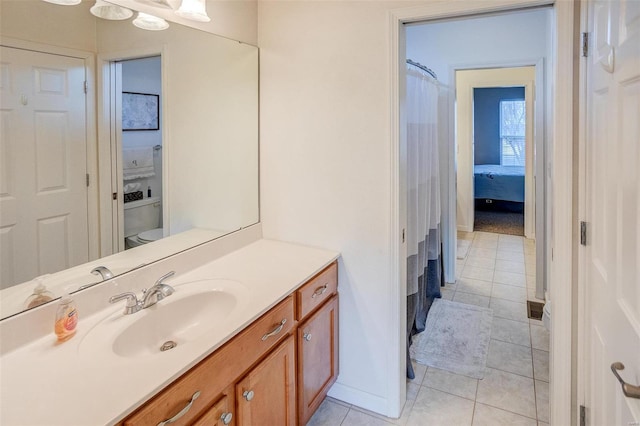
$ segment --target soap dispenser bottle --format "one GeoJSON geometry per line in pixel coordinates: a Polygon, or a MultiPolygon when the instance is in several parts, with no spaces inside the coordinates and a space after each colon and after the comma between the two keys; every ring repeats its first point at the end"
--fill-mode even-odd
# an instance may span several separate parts
{"type": "Polygon", "coordinates": [[[58,341],[65,341],[72,337],[75,333],[78,320],[78,312],[75,303],[68,293],[65,293],[62,297],[56,313],[54,330],[56,335],[57,335],[58,341]]]}
{"type": "Polygon", "coordinates": [[[37,284],[32,293],[26,300],[24,305],[25,309],[30,309],[38,306],[53,300],[54,296],[53,294],[47,290],[40,277],[39,277],[34,280],[38,283],[37,284]]]}

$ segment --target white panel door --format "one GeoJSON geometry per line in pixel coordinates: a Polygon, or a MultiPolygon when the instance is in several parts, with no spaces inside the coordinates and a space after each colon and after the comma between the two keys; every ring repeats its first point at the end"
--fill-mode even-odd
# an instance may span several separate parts
{"type": "Polygon", "coordinates": [[[1,248],[0,289],[46,273],[56,272],[88,261],[86,162],[85,67],[81,59],[5,47],[1,47],[1,80],[0,178],[0,242],[1,248]]]}
{"type": "Polygon", "coordinates": [[[584,256],[585,262],[579,269],[585,273],[585,335],[586,395],[587,420],[590,425],[625,425],[640,424],[640,399],[626,397],[611,370],[613,362],[622,362],[626,368],[618,373],[630,384],[640,385],[640,0],[617,0],[612,1],[589,1],[590,53],[587,59],[587,124],[585,146],[586,187],[585,200],[585,218],[588,224],[588,233],[584,256]]]}

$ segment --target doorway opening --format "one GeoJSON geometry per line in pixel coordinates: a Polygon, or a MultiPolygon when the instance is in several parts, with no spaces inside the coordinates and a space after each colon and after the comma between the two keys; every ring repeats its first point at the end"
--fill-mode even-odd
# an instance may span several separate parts
{"type": "Polygon", "coordinates": [[[163,139],[161,119],[162,109],[162,56],[156,56],[124,59],[111,62],[113,115],[111,126],[114,131],[115,173],[115,185],[117,189],[116,212],[118,225],[117,250],[120,251],[134,248],[163,238],[163,139]]]}
{"type": "Polygon", "coordinates": [[[526,151],[525,147],[526,137],[526,118],[525,87],[479,87],[473,89],[473,119],[474,217],[474,232],[479,231],[524,236],[524,220],[526,151]]]}
{"type": "MultiPolygon", "coordinates": [[[[541,9],[414,23],[406,26],[406,58],[433,69],[447,99],[438,113],[439,167],[440,171],[445,283],[436,295],[432,286],[426,286],[430,305],[422,335],[413,333],[413,347],[409,353],[416,380],[431,383],[429,399],[442,394],[455,394],[463,404],[468,399],[511,413],[512,421],[530,419],[548,422],[549,356],[549,333],[541,321],[529,322],[526,302],[544,293],[545,243],[545,181],[544,176],[547,121],[552,113],[545,101],[552,98],[551,86],[543,77],[550,74],[552,8],[541,9]],[[518,168],[521,173],[514,173],[518,188],[482,188],[476,185],[474,169],[477,165],[518,168]],[[498,229],[478,230],[474,225],[486,213],[495,214],[497,206],[520,217],[516,232],[502,232],[498,229]],[[490,123],[497,133],[490,149],[483,149],[476,126],[490,121],[480,114],[487,109],[480,106],[482,95],[501,92],[492,113],[498,117],[490,123]],[[497,383],[505,380],[522,381],[522,394],[500,390],[497,383]],[[444,383],[467,382],[476,391],[462,396],[444,383]],[[548,39],[532,42],[529,33],[549,34],[548,39]],[[532,396],[527,404],[514,409],[517,398],[532,396]],[[458,355],[448,350],[462,345],[470,349],[458,355]],[[446,338],[447,330],[459,327],[460,332],[446,338]],[[462,254],[458,242],[466,243],[466,251],[462,254]],[[465,335],[458,346],[452,339],[465,335]],[[518,195],[505,197],[509,189],[518,195]],[[465,317],[477,318],[465,325],[465,317]],[[499,401],[488,401],[496,395],[500,393],[499,401]]],[[[446,412],[447,406],[434,409],[433,415],[458,419],[459,412],[446,412]]],[[[483,416],[476,404],[469,409],[470,418],[483,416]]],[[[407,153],[410,147],[411,122],[407,121],[407,153]]],[[[495,170],[481,171],[495,181],[495,170]]],[[[405,118],[410,119],[412,112],[407,110],[405,118]]],[[[407,245],[408,266],[411,253],[407,245]]],[[[413,390],[409,381],[407,395],[413,390]]],[[[408,317],[407,330],[412,319],[408,317]]],[[[428,279],[426,269],[423,280],[428,279]]]]}
{"type": "Polygon", "coordinates": [[[456,109],[457,179],[458,183],[456,199],[458,206],[457,229],[464,232],[483,231],[522,236],[535,241],[536,207],[541,208],[544,203],[536,204],[535,170],[536,152],[543,153],[543,136],[534,132],[536,119],[544,129],[544,110],[535,111],[534,95],[537,73],[544,72],[536,66],[505,67],[477,69],[458,69],[455,74],[456,96],[456,109]]]}

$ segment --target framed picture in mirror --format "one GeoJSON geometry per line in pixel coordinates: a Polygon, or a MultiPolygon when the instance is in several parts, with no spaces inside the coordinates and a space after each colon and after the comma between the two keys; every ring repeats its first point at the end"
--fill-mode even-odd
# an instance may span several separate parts
{"type": "Polygon", "coordinates": [[[159,130],[159,95],[128,92],[122,92],[122,131],[129,131],[154,130],[159,130]]]}

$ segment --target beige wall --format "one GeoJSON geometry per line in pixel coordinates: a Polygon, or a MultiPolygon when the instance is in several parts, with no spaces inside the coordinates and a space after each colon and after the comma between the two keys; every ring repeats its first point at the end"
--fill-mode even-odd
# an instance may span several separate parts
{"type": "Polygon", "coordinates": [[[88,12],[93,3],[85,2],[73,7],[67,7],[56,5],[38,0],[0,0],[0,33],[3,37],[7,37],[52,45],[60,47],[96,52],[96,18],[88,12]]]}
{"type": "Polygon", "coordinates": [[[340,264],[340,375],[330,394],[384,414],[391,412],[389,380],[400,366],[389,364],[390,352],[399,350],[390,336],[398,325],[398,316],[393,314],[390,280],[391,251],[390,231],[392,206],[391,193],[390,92],[389,10],[411,4],[397,1],[260,1],[258,14],[261,78],[261,217],[265,237],[279,239],[338,250],[343,254],[340,264]]]}

